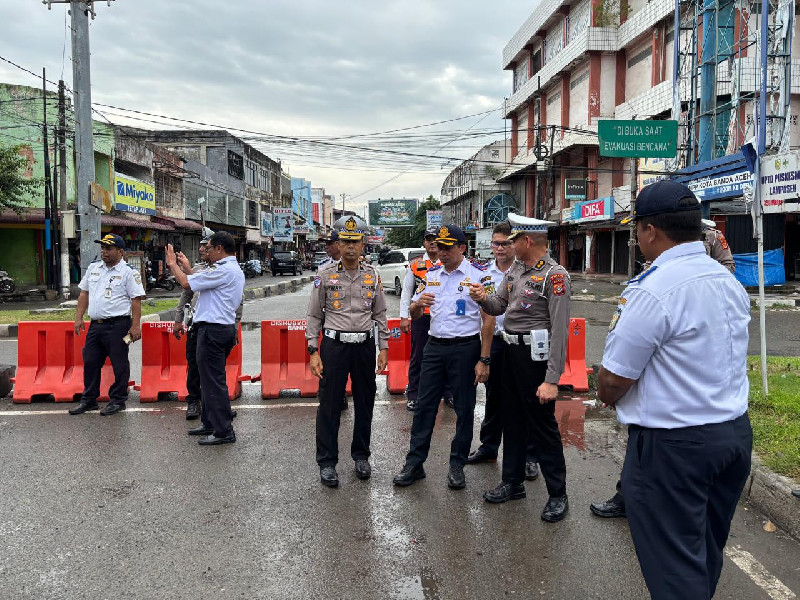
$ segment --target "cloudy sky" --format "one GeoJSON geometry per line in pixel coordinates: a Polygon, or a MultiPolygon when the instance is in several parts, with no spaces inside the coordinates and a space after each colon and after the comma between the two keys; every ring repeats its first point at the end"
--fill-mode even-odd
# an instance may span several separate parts
{"type": "MultiPolygon", "coordinates": [[[[457,163],[447,159],[469,156],[491,140],[503,138],[504,123],[498,110],[511,88],[511,73],[501,70],[501,50],[532,11],[537,0],[228,0],[116,0],[111,7],[97,1],[97,19],[91,23],[93,102],[255,132],[241,135],[281,162],[294,177],[304,177],[333,194],[349,193],[348,208],[371,198],[438,196],[444,178],[457,163]],[[453,119],[448,123],[387,134],[367,135],[453,119]],[[372,148],[359,151],[345,146],[372,148]]],[[[38,0],[0,1],[1,55],[38,73],[46,66],[49,79],[72,80],[70,50],[65,5],[54,5],[50,11],[38,0]]],[[[38,86],[34,78],[0,61],[0,81],[38,86]]],[[[164,125],[120,119],[121,111],[100,107],[112,120],[156,128],[171,123],[163,118],[147,117],[164,125]]]]}

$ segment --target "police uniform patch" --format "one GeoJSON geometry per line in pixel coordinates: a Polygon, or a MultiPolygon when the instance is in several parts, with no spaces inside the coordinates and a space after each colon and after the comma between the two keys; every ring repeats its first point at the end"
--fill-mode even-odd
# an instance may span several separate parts
{"type": "Polygon", "coordinates": [[[622,309],[622,308],[618,306],[613,316],[609,325],[609,332],[613,331],[615,328],[621,315],[622,309]]]}
{"type": "Polygon", "coordinates": [[[424,282],[420,282],[416,289],[416,291],[415,293],[419,294],[423,292],[425,288],[426,287],[424,282]]]}
{"type": "Polygon", "coordinates": [[[492,279],[490,275],[487,275],[480,279],[481,282],[484,283],[491,280],[492,279]]]}
{"type": "Polygon", "coordinates": [[[566,291],[564,280],[564,275],[560,273],[550,275],[550,283],[551,283],[554,295],[559,296],[565,295],[566,291]]]}
{"type": "Polygon", "coordinates": [[[544,281],[544,276],[532,275],[531,277],[530,275],[530,280],[534,282],[535,283],[539,283],[544,281]]]}
{"type": "Polygon", "coordinates": [[[627,304],[628,301],[627,298],[621,297],[619,300],[619,305],[623,306],[627,304]]]}
{"type": "Polygon", "coordinates": [[[540,260],[535,264],[534,268],[538,270],[541,270],[545,264],[545,262],[544,260],[540,260]]]}
{"type": "Polygon", "coordinates": [[[333,298],[338,298],[340,297],[340,293],[338,291],[333,293],[333,298]]]}
{"type": "Polygon", "coordinates": [[[521,300],[520,303],[521,308],[526,310],[530,308],[533,305],[531,304],[521,300]]]}
{"type": "Polygon", "coordinates": [[[135,273],[134,276],[134,280],[137,285],[141,285],[141,277],[139,273],[135,273]]]}
{"type": "Polygon", "coordinates": [[[314,285],[315,288],[319,288],[321,284],[321,278],[318,276],[316,276],[313,281],[314,285]]]}
{"type": "Polygon", "coordinates": [[[721,246],[724,250],[728,250],[729,246],[723,234],[718,232],[717,237],[721,246]]]}
{"type": "Polygon", "coordinates": [[[338,300],[334,300],[332,304],[332,308],[337,309],[341,308],[341,302],[338,300]]]}

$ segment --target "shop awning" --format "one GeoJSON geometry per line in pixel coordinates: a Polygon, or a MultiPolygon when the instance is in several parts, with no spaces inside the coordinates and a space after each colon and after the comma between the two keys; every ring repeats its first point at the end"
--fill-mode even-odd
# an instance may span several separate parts
{"type": "Polygon", "coordinates": [[[147,229],[165,231],[175,231],[174,227],[168,225],[147,220],[141,220],[109,215],[101,215],[101,226],[118,227],[127,227],[143,229],[147,229]]]}
{"type": "Polygon", "coordinates": [[[28,209],[24,212],[19,214],[12,210],[3,210],[0,214],[0,223],[23,224],[34,224],[39,225],[44,223],[44,209],[28,209]]]}
{"type": "Polygon", "coordinates": [[[164,224],[170,226],[174,229],[199,232],[203,229],[201,224],[190,220],[173,218],[169,217],[156,216],[152,218],[154,222],[164,224]]]}

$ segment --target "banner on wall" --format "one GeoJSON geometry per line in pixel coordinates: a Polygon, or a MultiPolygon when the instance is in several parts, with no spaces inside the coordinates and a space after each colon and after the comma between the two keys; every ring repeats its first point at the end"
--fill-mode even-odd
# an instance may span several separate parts
{"type": "Polygon", "coordinates": [[[154,186],[138,180],[115,173],[115,208],[121,211],[141,214],[152,215],[156,215],[155,196],[155,191],[154,186]]]}
{"type": "Polygon", "coordinates": [[[441,210],[426,210],[426,229],[429,229],[433,227],[441,227],[443,220],[443,215],[441,210]]]}
{"type": "Polygon", "coordinates": [[[275,207],[273,210],[273,231],[272,235],[275,242],[292,242],[294,233],[292,208],[281,208],[275,207]]]}
{"type": "Polygon", "coordinates": [[[796,152],[787,153],[762,157],[760,176],[761,180],[761,192],[764,214],[800,212],[800,153],[796,152]]]}
{"type": "Polygon", "coordinates": [[[368,213],[369,225],[376,227],[409,227],[413,226],[418,204],[418,199],[398,199],[382,200],[370,200],[368,203],[368,213]]]}
{"type": "Polygon", "coordinates": [[[266,237],[272,237],[273,233],[273,216],[271,212],[261,211],[261,236],[266,237]]]}

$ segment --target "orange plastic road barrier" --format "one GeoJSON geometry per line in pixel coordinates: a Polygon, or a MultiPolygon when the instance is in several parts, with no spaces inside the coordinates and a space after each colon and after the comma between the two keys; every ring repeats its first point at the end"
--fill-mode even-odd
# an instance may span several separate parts
{"type": "Polygon", "coordinates": [[[558,385],[571,386],[573,391],[580,392],[589,391],[588,379],[587,375],[592,369],[587,369],[585,360],[586,336],[586,323],[584,318],[570,318],[567,352],[564,371],[558,385]]]}
{"type": "MultiPolygon", "coordinates": [[[[171,320],[160,322],[146,322],[142,324],[142,359],[141,384],[134,386],[140,393],[140,403],[156,402],[161,394],[176,393],[180,401],[185,401],[187,394],[186,382],[188,367],[186,356],[186,335],[178,341],[172,333],[174,324],[171,320]]],[[[230,399],[234,400],[241,395],[241,381],[248,379],[242,375],[241,326],[237,332],[240,342],[232,350],[226,362],[226,376],[230,399]]]]}
{"type": "Polygon", "coordinates": [[[400,330],[400,318],[388,319],[389,335],[387,390],[392,394],[403,394],[408,383],[408,373],[410,364],[411,348],[411,338],[410,334],[404,333],[400,330]]]}
{"type": "Polygon", "coordinates": [[[252,380],[261,380],[262,398],[278,398],[282,395],[313,397],[318,394],[319,380],[312,375],[309,364],[310,360],[307,350],[308,345],[305,336],[306,320],[261,321],[261,374],[252,380]]]}
{"type": "MultiPolygon", "coordinates": [[[[83,367],[82,353],[88,329],[79,336],[75,335],[73,322],[57,322],[20,322],[18,328],[18,355],[16,376],[14,380],[13,403],[31,403],[35,397],[52,395],[56,402],[73,402],[83,391],[83,367]]],[[[109,401],[109,389],[114,381],[113,367],[108,359],[101,370],[100,401],[109,401]]]]}

